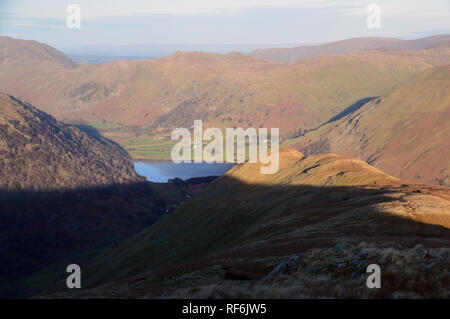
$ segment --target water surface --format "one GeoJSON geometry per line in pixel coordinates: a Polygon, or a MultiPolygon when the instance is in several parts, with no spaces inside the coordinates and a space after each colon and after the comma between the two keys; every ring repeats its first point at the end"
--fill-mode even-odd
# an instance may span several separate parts
{"type": "Polygon", "coordinates": [[[135,169],[139,174],[145,176],[148,181],[157,182],[165,182],[176,177],[180,178],[184,180],[195,177],[218,176],[222,175],[236,164],[228,163],[214,163],[210,164],[206,163],[186,163],[176,164],[170,161],[145,161],[141,160],[134,163],[135,169]]]}

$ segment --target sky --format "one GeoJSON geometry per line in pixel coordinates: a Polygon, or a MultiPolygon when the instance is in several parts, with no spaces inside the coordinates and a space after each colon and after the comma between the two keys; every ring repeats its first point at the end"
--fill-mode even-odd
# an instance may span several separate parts
{"type": "Polygon", "coordinates": [[[17,38],[37,40],[66,51],[82,51],[103,46],[137,50],[145,48],[144,44],[160,44],[161,48],[192,45],[198,48],[206,47],[215,48],[222,47],[242,49],[256,47],[287,46],[328,42],[354,37],[368,36],[372,37],[385,36],[407,39],[418,38],[435,34],[450,33],[450,0],[444,0],[311,0],[111,0],[0,0],[0,35],[7,35],[17,38]],[[81,10],[81,28],[67,28],[67,8],[68,4],[78,4],[81,10]],[[380,28],[368,28],[366,21],[369,15],[366,8],[371,4],[376,4],[380,9],[380,28]]]}

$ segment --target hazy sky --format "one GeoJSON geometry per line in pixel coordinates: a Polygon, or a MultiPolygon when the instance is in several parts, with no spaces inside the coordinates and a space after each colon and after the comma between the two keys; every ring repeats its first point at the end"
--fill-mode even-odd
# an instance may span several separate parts
{"type": "Polygon", "coordinates": [[[198,0],[43,0],[0,0],[0,34],[27,39],[32,39],[47,43],[58,48],[74,48],[89,45],[122,45],[148,43],[219,44],[286,44],[319,43],[361,36],[387,36],[405,38],[416,38],[434,34],[450,32],[450,0],[342,0],[198,0]],[[73,3],[79,4],[81,9],[81,29],[70,29],[66,27],[67,6],[73,3]],[[381,8],[381,29],[370,29],[366,26],[367,6],[373,3],[381,8]]]}

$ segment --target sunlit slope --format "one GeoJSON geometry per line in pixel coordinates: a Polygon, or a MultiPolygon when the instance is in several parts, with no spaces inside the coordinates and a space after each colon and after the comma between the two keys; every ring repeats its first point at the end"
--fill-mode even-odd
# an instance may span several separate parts
{"type": "MultiPolygon", "coordinates": [[[[448,47],[431,50],[413,51],[405,53],[389,53],[373,52],[339,55],[326,55],[294,63],[276,63],[239,53],[221,54],[195,52],[189,53],[176,53],[167,57],[145,61],[118,61],[100,65],[82,65],[75,68],[63,68],[58,61],[50,65],[39,63],[0,63],[0,89],[29,101],[60,119],[67,118],[82,118],[88,120],[102,120],[129,125],[143,125],[152,132],[170,131],[175,127],[190,127],[195,119],[203,119],[205,126],[228,127],[279,127],[283,135],[302,129],[315,127],[362,98],[381,95],[402,83],[418,72],[437,64],[448,63],[450,56],[448,47]]],[[[19,61],[27,60],[32,51],[19,61]]]]}
{"type": "MultiPolygon", "coordinates": [[[[269,260],[273,256],[284,255],[313,247],[327,247],[339,241],[359,242],[363,240],[380,244],[410,245],[420,239],[423,243],[434,242],[441,246],[448,238],[448,229],[428,224],[450,227],[450,190],[443,188],[409,186],[360,160],[329,154],[306,158],[299,152],[292,150],[282,150],[280,156],[280,170],[274,175],[259,175],[259,164],[242,164],[235,167],[214,182],[202,193],[134,238],[104,252],[85,267],[86,286],[106,285],[98,290],[79,292],[86,295],[107,294],[134,296],[150,292],[155,285],[159,287],[167,283],[189,285],[188,278],[175,279],[185,272],[204,267],[238,262],[250,263],[257,258],[269,260]]],[[[209,276],[206,270],[199,273],[199,278],[209,276]]]]}
{"type": "Polygon", "coordinates": [[[57,104],[59,100],[59,93],[57,88],[54,83],[59,83],[61,74],[78,66],[71,59],[61,52],[45,44],[36,41],[16,39],[9,37],[0,36],[0,91],[15,96],[15,97],[43,108],[48,112],[51,108],[40,105],[48,103],[50,105],[57,104]],[[53,90],[53,94],[51,96],[51,90],[53,90]]]}
{"type": "Polygon", "coordinates": [[[133,163],[126,151],[106,140],[101,141],[94,138],[72,126],[66,125],[32,106],[0,92],[0,190],[48,190],[82,188],[128,183],[143,182],[134,170],[133,163]]]}
{"type": "Polygon", "coordinates": [[[34,63],[37,69],[37,64],[48,67],[54,68],[58,67],[68,69],[75,68],[76,64],[68,57],[63,53],[48,45],[36,41],[16,39],[9,37],[0,36],[0,62],[2,67],[16,64],[15,67],[31,68],[34,63]]]}
{"type": "Polygon", "coordinates": [[[373,100],[354,112],[334,122],[329,123],[289,143],[309,154],[324,152],[333,152],[362,158],[377,167],[397,177],[430,183],[450,185],[450,66],[442,66],[433,68],[422,72],[400,87],[387,95],[373,100]]]}

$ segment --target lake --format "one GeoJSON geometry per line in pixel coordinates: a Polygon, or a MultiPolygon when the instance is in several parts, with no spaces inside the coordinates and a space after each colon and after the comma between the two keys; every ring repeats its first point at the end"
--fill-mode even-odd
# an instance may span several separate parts
{"type": "Polygon", "coordinates": [[[230,163],[214,163],[210,164],[206,163],[186,163],[176,164],[170,161],[139,161],[134,163],[134,167],[138,174],[146,177],[148,181],[164,183],[165,182],[176,177],[180,178],[184,180],[195,177],[218,176],[222,175],[236,164],[230,163]]]}

